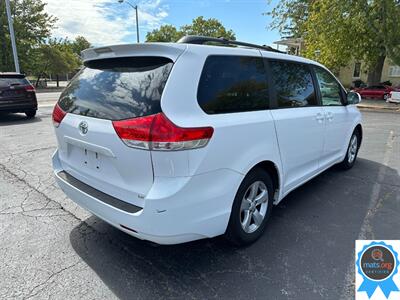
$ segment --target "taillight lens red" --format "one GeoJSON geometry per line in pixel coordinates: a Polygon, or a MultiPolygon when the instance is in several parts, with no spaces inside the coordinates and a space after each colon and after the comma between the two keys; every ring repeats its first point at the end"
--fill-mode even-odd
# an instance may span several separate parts
{"type": "Polygon", "coordinates": [[[171,150],[184,150],[200,148],[206,145],[212,136],[214,131],[212,127],[186,128],[179,127],[173,123],[162,113],[128,120],[118,121],[113,121],[113,125],[119,137],[130,147],[152,150],[166,151],[171,150]]]}
{"type": "Polygon", "coordinates": [[[31,92],[35,92],[35,90],[34,86],[30,85],[26,85],[25,88],[26,91],[31,92]]]}
{"type": "Polygon", "coordinates": [[[66,112],[62,110],[58,104],[57,102],[53,110],[52,117],[53,123],[55,127],[59,127],[59,126],[66,114],[66,112]]]}
{"type": "Polygon", "coordinates": [[[153,122],[155,115],[150,116],[138,118],[112,122],[114,128],[119,137],[123,140],[125,144],[131,147],[141,148],[145,149],[149,149],[150,145],[150,134],[151,126],[153,122]]]}

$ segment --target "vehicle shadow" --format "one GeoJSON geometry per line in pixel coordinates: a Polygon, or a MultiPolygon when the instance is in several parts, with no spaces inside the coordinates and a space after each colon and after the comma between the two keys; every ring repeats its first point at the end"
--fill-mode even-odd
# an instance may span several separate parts
{"type": "MultiPolygon", "coordinates": [[[[345,275],[354,258],[354,244],[369,208],[372,193],[378,173],[384,173],[385,180],[396,183],[400,182],[399,174],[396,170],[366,159],[360,159],[352,170],[344,172],[335,167],[330,169],[290,194],[275,208],[265,233],[259,241],[248,247],[242,248],[232,247],[221,237],[172,246],[160,246],[133,238],[93,216],[74,228],[70,234],[70,241],[74,250],[101,279],[116,296],[122,299],[195,298],[205,299],[214,298],[239,299],[243,298],[284,299],[339,299],[345,286],[345,275]]],[[[380,183],[380,193],[387,195],[385,201],[396,201],[396,192],[399,193],[399,185],[380,183]]],[[[400,239],[396,226],[378,238],[393,239],[400,239]]]]}
{"type": "Polygon", "coordinates": [[[40,116],[36,116],[35,118],[28,118],[24,115],[26,114],[18,113],[0,113],[0,126],[16,125],[23,124],[27,124],[41,122],[42,120],[40,116]]]}

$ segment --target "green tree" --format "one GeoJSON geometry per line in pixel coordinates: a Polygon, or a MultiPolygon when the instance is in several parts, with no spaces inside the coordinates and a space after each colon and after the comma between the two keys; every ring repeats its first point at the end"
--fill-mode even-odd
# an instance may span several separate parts
{"type": "Polygon", "coordinates": [[[201,15],[192,21],[192,24],[182,26],[180,31],[185,35],[197,35],[213,37],[223,37],[230,40],[235,40],[236,38],[234,32],[231,30],[226,30],[226,29],[219,20],[215,19],[216,18],[205,19],[201,15]]]}
{"type": "Polygon", "coordinates": [[[271,25],[278,29],[277,24],[292,24],[295,28],[285,27],[294,34],[299,33],[304,37],[306,46],[306,56],[317,60],[336,70],[345,65],[353,58],[360,58],[367,64],[368,72],[368,84],[375,84],[379,82],[381,77],[384,62],[387,56],[395,63],[400,65],[400,25],[398,21],[400,14],[400,3],[396,0],[355,0],[351,1],[345,0],[306,0],[306,7],[300,0],[292,1],[286,0],[272,14],[276,21],[271,25]],[[304,7],[306,8],[305,18],[300,20],[297,16],[304,7]]]}
{"type": "Polygon", "coordinates": [[[70,45],[72,52],[79,56],[80,56],[82,51],[91,47],[91,43],[84,37],[82,36],[77,36],[73,42],[70,45]]]}
{"type": "Polygon", "coordinates": [[[223,37],[227,39],[234,40],[236,39],[234,32],[232,30],[228,30],[223,26],[221,22],[214,18],[206,19],[201,16],[193,20],[191,24],[182,26],[179,30],[175,27],[171,25],[164,25],[159,28],[152,31],[147,34],[146,39],[147,42],[175,42],[185,35],[197,35],[213,37],[223,37]]]}
{"type": "Polygon", "coordinates": [[[292,38],[298,38],[303,36],[305,27],[304,24],[307,21],[309,4],[310,4],[311,0],[282,0],[273,8],[271,12],[265,14],[272,16],[273,20],[269,27],[274,29],[278,29],[283,37],[292,38]]]}
{"type": "MultiPolygon", "coordinates": [[[[11,0],[10,2],[12,15],[13,17],[17,48],[21,70],[24,71],[31,68],[31,57],[36,52],[36,48],[47,39],[50,37],[51,30],[54,26],[56,19],[45,12],[44,9],[46,4],[41,0],[11,0]]],[[[0,71],[9,71],[14,70],[13,60],[5,5],[5,1],[1,0],[0,3],[0,71]]]]}
{"type": "Polygon", "coordinates": [[[37,86],[42,76],[51,74],[56,75],[57,81],[57,86],[59,86],[58,75],[68,73],[73,71],[80,66],[80,60],[78,55],[73,52],[70,41],[63,40],[49,39],[47,43],[40,45],[35,51],[35,60],[31,62],[35,71],[37,76],[36,86],[37,86]]]}
{"type": "Polygon", "coordinates": [[[162,25],[159,29],[155,29],[147,34],[146,37],[146,41],[149,42],[175,42],[181,38],[183,34],[179,31],[172,25],[162,25]]]}

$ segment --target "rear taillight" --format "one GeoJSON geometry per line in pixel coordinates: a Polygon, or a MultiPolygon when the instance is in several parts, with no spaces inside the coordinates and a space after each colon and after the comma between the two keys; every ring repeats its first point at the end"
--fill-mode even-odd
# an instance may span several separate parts
{"type": "Polygon", "coordinates": [[[27,85],[23,88],[25,88],[25,91],[30,92],[35,92],[35,88],[31,85],[29,85],[31,84],[27,85]]]}
{"type": "Polygon", "coordinates": [[[66,112],[62,110],[58,104],[58,103],[54,106],[52,117],[53,123],[55,127],[59,127],[59,126],[66,114],[66,112]]]}
{"type": "Polygon", "coordinates": [[[127,146],[135,148],[163,151],[185,150],[205,147],[212,136],[214,131],[212,127],[188,128],[179,127],[173,123],[162,113],[128,120],[118,121],[113,121],[113,125],[117,134],[127,146]]]}

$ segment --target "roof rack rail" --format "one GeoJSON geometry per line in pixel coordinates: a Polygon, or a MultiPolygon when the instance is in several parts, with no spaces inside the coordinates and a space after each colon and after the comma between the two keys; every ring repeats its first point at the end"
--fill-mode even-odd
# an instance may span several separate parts
{"type": "Polygon", "coordinates": [[[227,45],[233,45],[252,48],[264,50],[273,52],[282,53],[286,53],[281,51],[280,51],[269,46],[264,45],[264,46],[238,41],[229,40],[225,38],[222,37],[218,38],[202,36],[188,35],[183,37],[176,43],[197,44],[204,44],[209,43],[209,42],[222,44],[227,45]]]}

